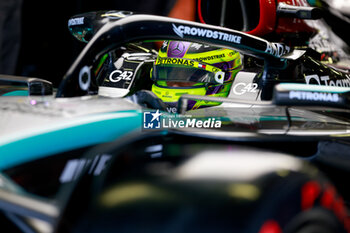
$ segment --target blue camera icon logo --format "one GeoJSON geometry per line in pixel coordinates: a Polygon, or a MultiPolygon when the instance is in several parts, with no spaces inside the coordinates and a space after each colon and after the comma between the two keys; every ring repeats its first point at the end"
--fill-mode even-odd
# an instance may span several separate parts
{"type": "Polygon", "coordinates": [[[159,110],[155,111],[147,111],[143,112],[143,128],[146,129],[160,129],[161,127],[161,117],[162,113],[159,112],[159,110]]]}

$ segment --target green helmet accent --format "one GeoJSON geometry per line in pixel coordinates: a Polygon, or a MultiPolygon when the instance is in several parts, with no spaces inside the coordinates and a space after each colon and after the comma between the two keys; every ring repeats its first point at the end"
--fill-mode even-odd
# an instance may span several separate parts
{"type": "MultiPolygon", "coordinates": [[[[233,50],[195,43],[180,41],[165,41],[159,51],[158,56],[151,71],[151,78],[154,82],[152,90],[159,98],[172,107],[176,107],[179,99],[184,94],[221,97],[228,97],[234,78],[241,68],[241,63],[240,54],[233,50]]],[[[215,102],[201,101],[196,101],[192,100],[189,104],[190,109],[194,109],[202,107],[218,105],[219,103],[215,102]]]]}

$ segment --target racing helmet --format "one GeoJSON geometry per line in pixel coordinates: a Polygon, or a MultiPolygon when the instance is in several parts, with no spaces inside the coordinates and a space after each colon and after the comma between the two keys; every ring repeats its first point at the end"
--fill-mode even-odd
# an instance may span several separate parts
{"type": "MultiPolygon", "coordinates": [[[[160,49],[156,60],[151,71],[151,78],[154,82],[152,86],[152,92],[170,107],[176,109],[179,98],[184,94],[195,95],[221,97],[228,97],[234,78],[241,68],[241,63],[240,54],[236,51],[224,48],[220,48],[197,43],[181,41],[165,41],[160,49]]],[[[188,110],[218,105],[218,102],[211,102],[200,100],[189,100],[188,105],[188,110]]]]}

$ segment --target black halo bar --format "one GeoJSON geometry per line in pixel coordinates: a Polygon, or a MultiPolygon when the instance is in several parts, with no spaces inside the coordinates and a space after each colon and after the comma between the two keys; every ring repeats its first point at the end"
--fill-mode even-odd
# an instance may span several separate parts
{"type": "Polygon", "coordinates": [[[87,90],[75,89],[69,86],[77,86],[79,82],[77,77],[82,67],[90,64],[101,55],[116,48],[128,43],[144,40],[174,40],[189,41],[208,44],[215,46],[233,49],[243,53],[262,58],[272,60],[276,59],[280,60],[283,55],[290,52],[290,48],[282,43],[273,43],[263,39],[238,31],[221,27],[182,20],[167,17],[148,15],[132,15],[114,22],[109,22],[105,25],[96,33],[77,58],[65,75],[57,92],[57,97],[67,97],[86,94],[87,90]]]}

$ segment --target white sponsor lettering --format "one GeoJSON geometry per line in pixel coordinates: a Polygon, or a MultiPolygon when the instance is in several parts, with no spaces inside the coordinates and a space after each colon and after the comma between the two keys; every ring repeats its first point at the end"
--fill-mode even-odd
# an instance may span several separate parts
{"type": "Polygon", "coordinates": [[[247,83],[249,84],[243,83],[238,83],[233,86],[232,90],[235,95],[242,95],[248,92],[255,93],[257,92],[258,84],[256,83],[247,83]]]}
{"type": "Polygon", "coordinates": [[[316,92],[298,91],[290,91],[289,94],[289,98],[292,99],[302,100],[313,101],[317,101],[334,102],[338,102],[339,100],[339,95],[336,93],[324,93],[316,92]]]}
{"type": "Polygon", "coordinates": [[[330,77],[328,76],[319,76],[315,74],[312,75],[309,75],[305,76],[306,85],[307,84],[313,84],[329,86],[348,87],[350,87],[350,79],[348,75],[347,74],[345,79],[330,80],[330,77]]]}
{"type": "Polygon", "coordinates": [[[84,17],[80,17],[78,18],[74,18],[69,20],[68,22],[68,26],[80,25],[84,24],[84,17]]]}
{"type": "Polygon", "coordinates": [[[112,82],[119,82],[120,80],[131,81],[131,77],[133,76],[133,72],[131,71],[123,71],[125,72],[118,70],[113,71],[110,75],[109,78],[109,80],[112,82]]]}
{"type": "Polygon", "coordinates": [[[186,26],[182,25],[178,26],[172,23],[174,32],[180,37],[183,38],[185,34],[186,35],[197,36],[208,38],[217,39],[225,41],[232,42],[238,44],[242,43],[241,42],[242,37],[238,35],[235,35],[222,32],[218,31],[212,31],[214,30],[186,26]]]}
{"type": "Polygon", "coordinates": [[[265,51],[265,52],[271,54],[275,56],[280,57],[285,54],[290,52],[290,47],[283,44],[277,43],[269,43],[268,45],[267,43],[267,47],[265,51]]]}

